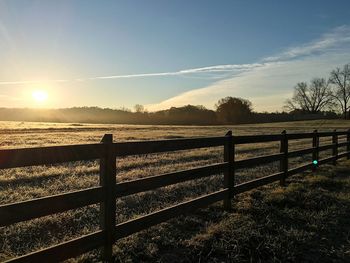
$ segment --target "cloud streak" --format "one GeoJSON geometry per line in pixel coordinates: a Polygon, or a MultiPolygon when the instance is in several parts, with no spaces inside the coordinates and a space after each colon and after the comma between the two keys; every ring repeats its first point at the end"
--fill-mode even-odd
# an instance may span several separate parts
{"type": "Polygon", "coordinates": [[[187,69],[176,71],[168,72],[146,73],[137,74],[117,75],[99,76],[86,78],[68,79],[44,80],[45,81],[37,80],[10,81],[0,81],[0,85],[12,85],[31,84],[35,84],[45,82],[47,83],[51,82],[67,82],[96,80],[117,79],[129,79],[133,78],[156,77],[177,76],[188,75],[214,73],[220,74],[229,72],[234,74],[235,73],[243,72],[254,68],[261,67],[265,64],[261,63],[254,63],[252,64],[237,64],[219,65],[197,68],[187,69]]]}
{"type": "Polygon", "coordinates": [[[99,77],[90,78],[90,80],[99,79],[109,79],[132,78],[146,77],[169,76],[177,76],[189,74],[207,73],[234,72],[239,72],[252,69],[253,68],[260,67],[264,65],[260,63],[255,63],[253,64],[240,64],[220,65],[212,66],[197,68],[188,69],[171,72],[151,73],[138,74],[122,75],[103,76],[99,77]]]}

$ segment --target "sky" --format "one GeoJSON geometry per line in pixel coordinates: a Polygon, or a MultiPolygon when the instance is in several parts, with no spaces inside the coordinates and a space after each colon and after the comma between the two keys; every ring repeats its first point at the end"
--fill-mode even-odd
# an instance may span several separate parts
{"type": "Polygon", "coordinates": [[[297,82],[310,80],[315,77],[328,77],[330,71],[350,62],[350,1],[341,0],[327,1],[271,1],[236,0],[228,1],[184,0],[172,1],[157,0],[141,1],[127,0],[123,1],[63,0],[58,1],[44,0],[0,0],[0,107],[35,107],[58,108],[78,106],[93,106],[115,108],[125,107],[132,109],[135,104],[141,104],[151,111],[190,104],[203,105],[213,110],[216,102],[226,96],[241,97],[251,100],[255,111],[281,111],[285,100],[290,97],[297,82]]]}

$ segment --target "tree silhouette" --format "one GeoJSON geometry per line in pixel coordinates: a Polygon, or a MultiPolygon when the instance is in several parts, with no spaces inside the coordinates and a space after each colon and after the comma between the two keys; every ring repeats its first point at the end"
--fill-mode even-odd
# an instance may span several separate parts
{"type": "Polygon", "coordinates": [[[285,109],[291,111],[302,111],[302,112],[314,114],[327,109],[331,106],[333,101],[332,92],[330,88],[329,83],[323,78],[314,78],[310,84],[303,82],[298,82],[294,89],[294,93],[292,98],[287,100],[285,105],[285,109]]]}
{"type": "Polygon", "coordinates": [[[249,122],[250,117],[252,113],[252,103],[248,100],[240,98],[232,97],[226,97],[224,98],[219,100],[217,104],[215,106],[218,120],[220,123],[229,124],[235,124],[249,122]]]}
{"type": "Polygon", "coordinates": [[[338,68],[337,68],[331,72],[329,80],[330,82],[333,86],[333,97],[334,99],[337,103],[343,115],[344,119],[347,119],[350,108],[349,102],[350,96],[350,64],[346,64],[342,69],[338,68]]]}

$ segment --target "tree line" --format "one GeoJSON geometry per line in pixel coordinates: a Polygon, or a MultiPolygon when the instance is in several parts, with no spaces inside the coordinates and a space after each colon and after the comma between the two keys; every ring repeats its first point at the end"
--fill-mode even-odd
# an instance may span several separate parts
{"type": "Polygon", "coordinates": [[[41,122],[91,123],[133,124],[188,125],[211,125],[274,122],[327,118],[337,118],[336,114],[328,112],[323,112],[319,114],[307,114],[303,112],[292,112],[272,113],[264,112],[262,113],[254,112],[250,101],[245,99],[232,97],[227,97],[219,100],[215,106],[215,110],[208,109],[203,106],[188,105],[181,107],[172,107],[168,109],[154,112],[148,112],[140,105],[136,105],[134,111],[125,108],[119,109],[114,109],[94,107],[78,107],[62,109],[42,109],[0,108],[0,121],[18,121],[41,122]]]}

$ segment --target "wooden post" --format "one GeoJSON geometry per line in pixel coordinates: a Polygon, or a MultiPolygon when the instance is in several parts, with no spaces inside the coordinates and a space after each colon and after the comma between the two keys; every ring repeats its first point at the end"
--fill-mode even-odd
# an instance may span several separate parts
{"type": "Polygon", "coordinates": [[[350,159],[350,129],[348,129],[347,134],[347,144],[346,151],[348,152],[347,157],[347,159],[350,159]]]}
{"type": "Polygon", "coordinates": [[[224,162],[228,162],[229,163],[229,167],[224,173],[224,186],[225,188],[229,188],[229,195],[228,197],[224,199],[224,209],[229,211],[232,207],[231,200],[233,198],[234,194],[234,172],[235,174],[234,167],[234,157],[235,159],[234,152],[235,152],[234,148],[234,144],[233,140],[232,131],[228,131],[226,135],[227,140],[224,146],[224,162]]]}
{"type": "Polygon", "coordinates": [[[288,140],[286,131],[285,130],[281,132],[282,136],[280,143],[280,153],[282,153],[284,154],[281,160],[280,161],[280,172],[284,172],[283,173],[280,180],[280,184],[281,186],[285,186],[285,181],[287,176],[288,170],[288,140]]]}
{"type": "Polygon", "coordinates": [[[334,158],[332,162],[333,165],[336,165],[337,161],[338,153],[338,137],[336,133],[336,130],[334,130],[334,134],[332,136],[332,142],[333,146],[332,151],[332,155],[334,158]]]}
{"type": "Polygon", "coordinates": [[[100,205],[100,224],[101,228],[104,232],[104,244],[102,252],[102,256],[103,262],[113,262],[112,252],[112,248],[115,241],[116,212],[115,190],[116,182],[116,157],[113,151],[113,134],[105,134],[101,142],[105,145],[103,153],[100,160],[100,184],[103,188],[104,198],[103,202],[100,205]]]}
{"type": "Polygon", "coordinates": [[[312,148],[313,148],[312,154],[312,158],[313,166],[312,170],[315,171],[318,166],[319,156],[319,139],[318,132],[319,131],[315,130],[313,132],[312,148]],[[315,162],[317,163],[314,163],[315,162]]]}

